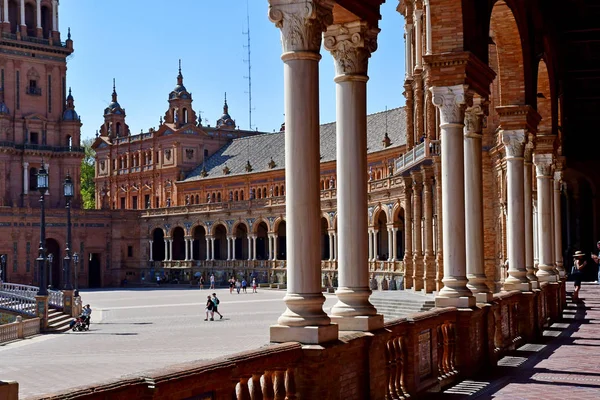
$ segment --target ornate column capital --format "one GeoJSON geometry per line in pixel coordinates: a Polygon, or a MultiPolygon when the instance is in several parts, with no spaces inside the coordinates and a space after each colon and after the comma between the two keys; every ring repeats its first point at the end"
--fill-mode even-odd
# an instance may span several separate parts
{"type": "Polygon", "coordinates": [[[469,137],[480,138],[484,127],[484,117],[489,114],[489,102],[485,101],[482,98],[478,97],[473,100],[473,105],[466,108],[465,113],[465,126],[464,131],[465,137],[469,137]]]}
{"type": "Polygon", "coordinates": [[[308,52],[319,53],[321,45],[322,34],[328,26],[333,23],[333,0],[269,0],[269,6],[268,17],[281,31],[282,48],[284,53],[293,52],[308,52]]]}
{"type": "Polygon", "coordinates": [[[536,167],[537,176],[540,177],[552,178],[553,158],[553,154],[534,154],[534,163],[536,167]]]}
{"type": "Polygon", "coordinates": [[[561,170],[556,169],[554,173],[554,180],[559,186],[562,182],[563,174],[563,171],[561,170]]]}
{"type": "Polygon", "coordinates": [[[324,46],[332,55],[335,61],[336,72],[338,76],[347,75],[367,75],[368,61],[371,55],[377,48],[377,36],[381,29],[372,26],[365,21],[354,21],[343,24],[338,24],[329,26],[324,36],[324,46]]]}
{"type": "Polygon", "coordinates": [[[430,90],[433,96],[432,101],[434,105],[440,109],[441,126],[451,124],[460,125],[464,125],[464,111],[467,104],[472,104],[472,94],[468,92],[468,85],[455,85],[457,86],[445,87],[431,87],[430,90]]]}
{"type": "Polygon", "coordinates": [[[415,193],[419,193],[422,189],[423,185],[423,173],[420,171],[414,171],[410,173],[412,180],[412,184],[413,190],[415,193]]]}
{"type": "Polygon", "coordinates": [[[535,147],[534,142],[534,137],[531,133],[530,135],[529,133],[527,142],[525,145],[524,151],[524,155],[525,163],[527,163],[531,164],[532,162],[533,155],[533,151],[535,147]]]}
{"type": "Polygon", "coordinates": [[[524,130],[505,130],[501,132],[502,137],[502,141],[505,146],[507,159],[522,158],[524,157],[525,143],[526,136],[524,130]]]}

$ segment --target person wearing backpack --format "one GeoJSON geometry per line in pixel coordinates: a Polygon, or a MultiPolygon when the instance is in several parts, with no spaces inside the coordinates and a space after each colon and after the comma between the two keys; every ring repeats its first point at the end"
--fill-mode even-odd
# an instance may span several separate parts
{"type": "Polygon", "coordinates": [[[218,310],[218,306],[220,302],[221,301],[217,298],[216,293],[213,293],[212,296],[213,296],[212,301],[214,305],[214,306],[212,311],[220,316],[220,320],[221,318],[222,320],[223,316],[218,310]]]}

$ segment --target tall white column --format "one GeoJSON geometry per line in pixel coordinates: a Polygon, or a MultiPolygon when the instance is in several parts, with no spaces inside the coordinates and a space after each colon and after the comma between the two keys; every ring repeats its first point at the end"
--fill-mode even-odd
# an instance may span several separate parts
{"type": "Polygon", "coordinates": [[[257,258],[257,240],[257,236],[254,236],[250,239],[252,239],[252,251],[253,255],[252,260],[256,260],[257,258]]]}
{"type": "Polygon", "coordinates": [[[227,242],[227,259],[228,261],[231,260],[231,237],[227,236],[226,238],[227,242]]]}
{"type": "Polygon", "coordinates": [[[236,260],[236,238],[234,235],[231,240],[232,240],[232,260],[236,260]]]}
{"type": "Polygon", "coordinates": [[[205,236],[206,246],[206,261],[212,260],[211,259],[211,250],[210,243],[211,241],[209,236],[205,236]]]}
{"type": "Polygon", "coordinates": [[[415,29],[415,68],[422,69],[422,25],[423,9],[415,9],[414,13],[415,29]]]}
{"type": "Polygon", "coordinates": [[[278,320],[278,325],[271,326],[270,339],[275,342],[298,341],[302,343],[315,344],[338,340],[338,326],[333,324],[323,309],[324,297],[321,291],[321,264],[319,251],[320,231],[320,199],[319,180],[320,176],[319,77],[319,65],[322,34],[333,21],[333,0],[270,0],[269,17],[281,31],[284,67],[285,139],[286,208],[287,212],[287,293],[284,298],[287,308],[278,320]]]}
{"type": "Polygon", "coordinates": [[[393,228],[392,231],[392,261],[397,261],[398,257],[397,252],[397,234],[398,228],[393,228]]]}
{"type": "MultiPolygon", "coordinates": [[[[374,230],[373,233],[373,261],[377,261],[379,258],[379,251],[378,244],[379,246],[378,239],[378,230],[374,230]]],[[[339,205],[338,208],[339,210],[339,205]]]]}
{"type": "Polygon", "coordinates": [[[9,14],[8,1],[10,0],[3,0],[3,22],[6,23],[10,23],[9,18],[9,14]]]}
{"type": "Polygon", "coordinates": [[[539,259],[537,275],[539,281],[557,282],[557,277],[553,263],[552,234],[552,210],[551,205],[552,189],[551,184],[553,159],[552,154],[535,154],[534,159],[537,175],[537,189],[538,243],[539,259]]]}
{"type": "Polygon", "coordinates": [[[393,256],[393,228],[389,228],[387,229],[388,237],[388,261],[392,261],[394,257],[393,256]]]}
{"type": "Polygon", "coordinates": [[[252,260],[252,237],[250,236],[247,237],[248,243],[248,261],[252,260]]]}
{"type": "Polygon", "coordinates": [[[42,28],[41,19],[41,0],[36,0],[36,26],[39,30],[40,29],[42,28]]]}
{"type": "Polygon", "coordinates": [[[425,7],[426,13],[426,55],[428,55],[432,54],[432,30],[431,17],[430,4],[430,0],[424,0],[425,7]]]}
{"type": "Polygon", "coordinates": [[[449,87],[434,87],[430,89],[433,95],[433,104],[440,109],[441,160],[442,166],[441,174],[442,178],[442,213],[444,217],[442,222],[444,239],[443,248],[444,286],[436,297],[436,306],[441,307],[449,306],[464,307],[471,307],[475,305],[475,298],[467,287],[466,266],[465,223],[464,142],[463,134],[466,97],[469,96],[466,84],[449,87]]]}
{"type": "Polygon", "coordinates": [[[472,107],[467,108],[465,115],[464,139],[465,151],[464,163],[465,171],[465,229],[466,247],[470,253],[466,260],[468,282],[467,286],[476,297],[477,302],[483,303],[492,302],[493,296],[485,282],[486,280],[484,264],[484,250],[483,197],[482,158],[482,139],[483,119],[485,112],[481,99],[476,98],[472,107]]]}
{"type": "Polygon", "coordinates": [[[149,261],[153,261],[153,240],[149,240],[149,261]]]}
{"type": "Polygon", "coordinates": [[[531,285],[528,280],[525,265],[525,251],[524,190],[524,148],[526,136],[524,130],[507,130],[502,132],[502,138],[506,151],[507,177],[507,231],[508,277],[505,281],[504,289],[511,290],[531,291],[531,285]]]}
{"type": "Polygon", "coordinates": [[[331,310],[332,320],[339,324],[340,330],[367,331],[383,327],[383,316],[379,314],[369,301],[371,291],[369,287],[368,256],[366,237],[368,225],[367,204],[367,124],[367,80],[368,60],[377,47],[377,35],[380,30],[363,21],[354,21],[339,25],[331,25],[325,35],[325,47],[333,55],[336,73],[336,111],[337,187],[338,231],[344,251],[340,253],[338,262],[339,286],[336,292],[338,301],[331,310]]]}
{"type": "Polygon", "coordinates": [[[332,261],[333,259],[333,234],[332,232],[328,232],[329,246],[329,261],[332,261]]]}
{"type": "Polygon", "coordinates": [[[170,239],[169,242],[169,261],[173,261],[173,239],[170,239]]]}
{"type": "Polygon", "coordinates": [[[373,243],[372,236],[373,232],[372,230],[368,230],[368,259],[369,261],[373,260],[373,253],[374,255],[373,248],[373,243]]]}
{"type": "Polygon", "coordinates": [[[538,235],[537,212],[537,194],[536,198],[532,198],[533,216],[533,221],[532,219],[533,227],[533,259],[534,259],[533,263],[537,278],[537,265],[539,261],[539,251],[538,246],[539,240],[538,235]]]}
{"type": "Polygon", "coordinates": [[[525,264],[527,272],[527,277],[531,284],[532,289],[536,289],[539,288],[539,282],[535,274],[534,261],[534,254],[533,243],[534,239],[533,228],[533,213],[532,190],[532,156],[533,144],[531,140],[529,140],[525,147],[524,170],[524,188],[525,238],[525,264]]]}
{"type": "MultiPolygon", "coordinates": [[[[23,179],[24,185],[23,192],[24,194],[28,194],[29,190],[29,163],[27,162],[23,162],[23,179]]],[[[6,3],[9,0],[5,0],[6,3]]]]}
{"type": "Polygon", "coordinates": [[[333,234],[334,250],[333,261],[337,261],[338,257],[338,243],[337,232],[334,231],[333,234]]]}
{"type": "Polygon", "coordinates": [[[405,65],[406,71],[405,78],[409,78],[413,76],[412,59],[412,33],[413,25],[406,23],[405,26],[405,65]]]}
{"type": "Polygon", "coordinates": [[[20,0],[20,25],[22,26],[26,26],[25,19],[25,9],[24,0],[20,0]]]}
{"type": "Polygon", "coordinates": [[[59,30],[58,17],[58,1],[56,0],[52,0],[52,22],[53,26],[52,30],[54,31],[58,31],[59,30]]]}
{"type": "Polygon", "coordinates": [[[554,203],[553,201],[554,209],[554,235],[555,245],[554,245],[556,265],[559,272],[559,277],[564,277],[566,273],[563,262],[562,233],[561,204],[562,171],[556,171],[554,177],[554,203]]]}
{"type": "Polygon", "coordinates": [[[278,256],[278,238],[277,234],[274,234],[273,238],[274,242],[274,251],[273,260],[276,261],[278,256]]]}
{"type": "Polygon", "coordinates": [[[213,237],[210,238],[211,246],[210,252],[211,256],[211,260],[215,261],[215,238],[213,237]]]}
{"type": "Polygon", "coordinates": [[[164,251],[165,251],[164,261],[168,261],[169,259],[169,248],[168,244],[169,240],[168,239],[164,239],[164,243],[165,247],[164,251]]]}
{"type": "Polygon", "coordinates": [[[184,238],[185,250],[185,261],[189,261],[189,240],[188,238],[184,238]]]}

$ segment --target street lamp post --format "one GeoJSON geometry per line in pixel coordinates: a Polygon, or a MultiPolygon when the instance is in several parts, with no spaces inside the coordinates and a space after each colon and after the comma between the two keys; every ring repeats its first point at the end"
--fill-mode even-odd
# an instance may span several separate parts
{"type": "Polygon", "coordinates": [[[75,290],[79,289],[78,288],[78,271],[77,273],[79,260],[79,255],[76,251],[73,255],[74,268],[75,274],[75,290]]]}
{"type": "Polygon", "coordinates": [[[0,283],[7,279],[5,275],[7,275],[6,270],[7,257],[6,254],[2,254],[1,256],[0,254],[0,283]]]}
{"type": "Polygon", "coordinates": [[[45,205],[44,200],[45,194],[48,189],[48,174],[42,162],[42,164],[37,174],[37,187],[40,194],[41,213],[40,214],[41,218],[40,227],[40,234],[39,255],[37,260],[40,277],[40,286],[37,294],[40,296],[47,296],[48,293],[46,285],[45,266],[46,259],[45,248],[45,205]]]}
{"type": "Polygon", "coordinates": [[[53,263],[54,257],[53,253],[49,253],[47,257],[48,264],[48,268],[49,274],[48,272],[49,279],[48,289],[53,289],[53,263]]]}
{"type": "Polygon", "coordinates": [[[72,199],[74,195],[74,186],[71,177],[67,175],[64,182],[63,186],[64,192],[64,196],[66,200],[67,220],[67,238],[65,250],[65,256],[63,262],[63,274],[65,282],[64,287],[65,290],[72,290],[73,288],[71,282],[71,248],[70,250],[71,242],[71,217],[70,204],[72,199]]]}

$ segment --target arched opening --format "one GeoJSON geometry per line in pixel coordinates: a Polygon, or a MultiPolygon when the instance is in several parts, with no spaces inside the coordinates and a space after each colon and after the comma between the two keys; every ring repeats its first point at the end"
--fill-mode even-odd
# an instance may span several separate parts
{"type": "Polygon", "coordinates": [[[321,260],[330,260],[330,252],[328,227],[328,223],[326,217],[321,217],[320,223],[321,241],[321,260]]]}
{"type": "Polygon", "coordinates": [[[386,261],[389,257],[388,250],[389,252],[388,242],[387,221],[387,217],[385,211],[381,210],[378,214],[377,221],[376,219],[375,227],[377,238],[377,259],[386,261]]]}
{"type": "Polygon", "coordinates": [[[36,168],[32,167],[29,172],[29,189],[30,191],[34,191],[37,190],[37,175],[38,171],[36,168]]]}
{"type": "Polygon", "coordinates": [[[187,108],[183,108],[183,113],[182,111],[183,119],[182,117],[183,121],[183,124],[187,124],[188,122],[188,112],[187,108]]]}
{"type": "Polygon", "coordinates": [[[63,270],[61,265],[63,259],[61,255],[61,252],[59,244],[57,240],[51,238],[45,239],[46,254],[47,258],[52,253],[52,262],[51,264],[48,258],[47,267],[45,270],[46,276],[46,281],[49,287],[57,290],[62,288],[63,278],[62,280],[63,270]]]}
{"type": "Polygon", "coordinates": [[[116,133],[117,137],[120,137],[121,133],[121,124],[122,123],[118,122],[116,124],[116,133]]]}
{"type": "Polygon", "coordinates": [[[193,231],[193,242],[192,246],[193,250],[192,258],[195,260],[206,260],[206,229],[202,226],[196,226],[193,231]]]}
{"type": "Polygon", "coordinates": [[[239,199],[239,195],[238,191],[235,191],[234,196],[234,201],[238,201],[239,199]]]}
{"type": "Polygon", "coordinates": [[[549,134],[553,133],[552,104],[552,96],[548,71],[545,61],[542,59],[539,63],[538,69],[537,92],[537,110],[541,117],[541,120],[538,126],[538,134],[549,134]]]}
{"type": "Polygon", "coordinates": [[[16,33],[18,29],[19,21],[19,8],[18,1],[16,0],[10,0],[9,3],[9,12],[10,28],[10,32],[12,33],[16,33]]]}
{"type": "Polygon", "coordinates": [[[244,199],[244,192],[242,189],[240,192],[240,200],[243,201],[244,199]]]}
{"type": "Polygon", "coordinates": [[[274,191],[275,197],[278,197],[279,195],[279,190],[278,186],[275,186],[275,190],[274,191]]]}
{"type": "Polygon", "coordinates": [[[266,223],[263,221],[259,223],[256,229],[256,259],[260,260],[264,260],[268,259],[268,228],[266,223]]]}
{"type": "Polygon", "coordinates": [[[286,260],[287,255],[286,244],[286,223],[283,219],[279,224],[277,230],[277,252],[278,250],[277,259],[280,260],[286,260]]]}
{"type": "Polygon", "coordinates": [[[172,256],[172,260],[185,260],[185,234],[183,228],[177,227],[173,230],[172,237],[172,252],[173,252],[172,256]]]}
{"type": "Polygon", "coordinates": [[[67,135],[66,138],[66,142],[65,140],[67,148],[70,150],[72,149],[72,139],[71,135],[67,135]]]}
{"type": "Polygon", "coordinates": [[[396,229],[396,259],[401,260],[404,258],[405,248],[404,211],[401,207],[396,214],[393,222],[396,229]]]}
{"type": "Polygon", "coordinates": [[[199,195],[196,195],[195,198],[195,202],[196,204],[200,204],[199,199],[199,195]]]}
{"type": "Polygon", "coordinates": [[[267,198],[267,188],[265,187],[264,186],[262,190],[263,194],[263,198],[267,198]]]}
{"type": "Polygon", "coordinates": [[[161,228],[155,228],[152,234],[153,241],[152,246],[152,255],[154,261],[163,261],[165,258],[165,248],[164,233],[161,228]]]}
{"type": "Polygon", "coordinates": [[[219,191],[217,194],[217,202],[221,203],[219,202],[221,202],[221,194],[219,191]]]}
{"type": "Polygon", "coordinates": [[[52,23],[51,19],[52,17],[52,13],[50,8],[46,6],[42,6],[41,9],[41,19],[43,35],[44,38],[49,38],[51,34],[52,27],[52,23]]]}
{"type": "Polygon", "coordinates": [[[215,228],[214,233],[214,259],[219,260],[227,260],[227,232],[225,226],[219,223],[215,228]]]}
{"type": "Polygon", "coordinates": [[[286,187],[283,185],[281,185],[280,188],[280,195],[283,196],[284,196],[285,192],[284,188],[286,187]]]}
{"type": "Polygon", "coordinates": [[[236,226],[234,237],[235,235],[235,259],[240,260],[248,260],[248,231],[246,225],[241,223],[236,226]]]}
{"type": "Polygon", "coordinates": [[[258,199],[262,198],[262,193],[259,187],[258,191],[257,196],[258,199]]]}
{"type": "Polygon", "coordinates": [[[25,24],[27,27],[27,35],[30,36],[35,37],[36,35],[36,23],[35,8],[34,4],[30,3],[26,3],[25,6],[25,24]]]}
{"type": "Polygon", "coordinates": [[[214,193],[212,193],[211,199],[214,204],[216,201],[216,194],[214,193]]]}

